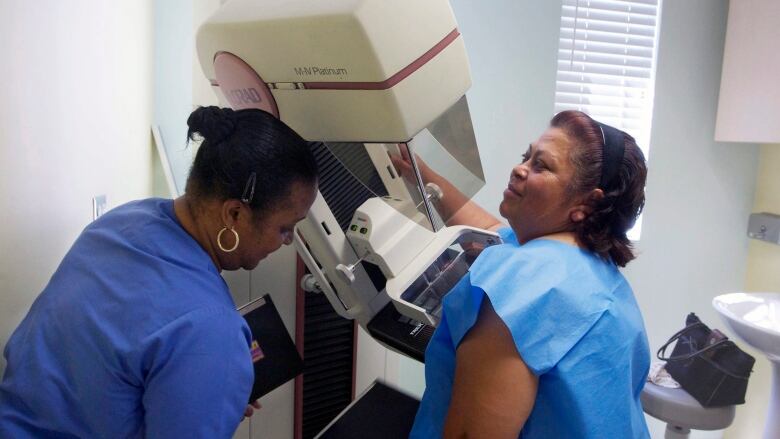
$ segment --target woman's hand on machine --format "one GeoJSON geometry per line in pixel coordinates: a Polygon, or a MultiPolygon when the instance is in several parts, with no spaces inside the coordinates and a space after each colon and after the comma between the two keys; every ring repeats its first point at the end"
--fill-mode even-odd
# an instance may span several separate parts
{"type": "MultiPolygon", "coordinates": [[[[417,184],[416,176],[415,176],[408,149],[400,145],[399,150],[400,154],[390,154],[391,161],[398,174],[402,176],[406,181],[412,184],[417,184]]],[[[415,154],[415,160],[424,183],[428,183],[431,170],[425,162],[421,159],[419,155],[415,154]]]]}

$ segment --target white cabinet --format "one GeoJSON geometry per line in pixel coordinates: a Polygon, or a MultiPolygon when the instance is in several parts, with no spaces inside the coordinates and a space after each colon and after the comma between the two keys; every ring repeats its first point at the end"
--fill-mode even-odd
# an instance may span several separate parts
{"type": "Polygon", "coordinates": [[[760,143],[780,143],[780,0],[731,0],[730,2],[719,99],[715,135],[715,140],[760,143]]]}

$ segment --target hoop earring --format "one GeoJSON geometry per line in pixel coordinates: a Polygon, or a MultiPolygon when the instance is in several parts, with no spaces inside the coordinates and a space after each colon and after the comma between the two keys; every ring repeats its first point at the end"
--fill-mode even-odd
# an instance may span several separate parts
{"type": "Polygon", "coordinates": [[[228,229],[227,227],[223,227],[218,233],[217,238],[217,242],[218,246],[223,252],[228,253],[233,252],[238,247],[239,243],[239,236],[237,232],[232,228],[228,229]],[[235,244],[229,249],[225,248],[221,242],[222,235],[226,230],[230,230],[234,234],[235,238],[235,244]]]}

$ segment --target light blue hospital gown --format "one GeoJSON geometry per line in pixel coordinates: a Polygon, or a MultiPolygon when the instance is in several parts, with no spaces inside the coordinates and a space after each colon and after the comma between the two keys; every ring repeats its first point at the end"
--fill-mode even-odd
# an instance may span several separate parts
{"type": "Polygon", "coordinates": [[[254,377],[249,349],[250,332],[243,318],[237,313],[227,287],[207,253],[184,230],[175,217],[171,200],[150,199],[134,202],[115,208],[84,229],[4,349],[7,366],[0,388],[0,438],[127,438],[138,437],[195,438],[230,438],[244,413],[254,377]]]}
{"type": "Polygon", "coordinates": [[[649,369],[650,354],[642,318],[630,287],[615,265],[602,260],[593,254],[561,242],[538,238],[521,246],[509,228],[498,231],[506,243],[485,250],[474,263],[469,274],[445,297],[443,318],[428,346],[425,359],[426,388],[410,438],[440,438],[451,396],[455,365],[455,349],[475,322],[483,299],[487,294],[496,312],[510,330],[518,352],[533,373],[539,377],[539,386],[533,409],[520,434],[520,438],[649,438],[639,397],[649,369]]]}

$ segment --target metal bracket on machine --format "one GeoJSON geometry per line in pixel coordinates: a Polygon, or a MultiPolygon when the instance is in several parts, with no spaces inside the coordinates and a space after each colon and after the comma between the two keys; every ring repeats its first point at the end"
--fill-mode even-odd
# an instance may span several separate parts
{"type": "MultiPolygon", "coordinates": [[[[324,272],[320,269],[318,264],[307,248],[305,243],[296,231],[293,241],[295,247],[314,279],[316,287],[329,298],[336,312],[343,317],[350,319],[356,319],[362,311],[362,307],[359,303],[356,305],[348,308],[340,297],[332,287],[324,272]]],[[[306,289],[302,282],[302,287],[306,289]]]]}

